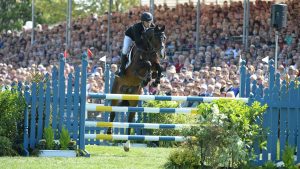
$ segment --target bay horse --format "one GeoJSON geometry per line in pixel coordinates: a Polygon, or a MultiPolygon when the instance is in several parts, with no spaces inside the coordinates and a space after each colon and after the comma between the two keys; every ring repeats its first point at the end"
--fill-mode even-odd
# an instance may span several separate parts
{"type": "MultiPolygon", "coordinates": [[[[142,49],[134,45],[129,55],[129,61],[131,61],[130,65],[126,68],[124,76],[120,77],[116,75],[113,85],[111,93],[116,94],[142,94],[142,88],[150,82],[154,77],[155,79],[152,85],[157,86],[160,81],[161,74],[162,70],[160,64],[160,59],[161,51],[164,47],[166,37],[164,31],[166,26],[159,27],[158,26],[151,28],[147,29],[142,35],[143,44],[138,44],[144,48],[142,49]]],[[[139,101],[132,100],[128,101],[124,100],[112,100],[111,106],[125,106],[136,107],[139,101]]],[[[128,122],[133,122],[136,112],[129,112],[128,118],[128,122]]],[[[115,112],[111,112],[110,115],[109,122],[113,122],[115,118],[115,112]]],[[[107,134],[112,134],[112,128],[108,128],[107,134]]],[[[124,151],[129,151],[129,146],[124,146],[124,151]]],[[[130,128],[128,128],[127,132],[130,136],[130,128]]],[[[130,140],[125,143],[130,145],[130,140]]]]}

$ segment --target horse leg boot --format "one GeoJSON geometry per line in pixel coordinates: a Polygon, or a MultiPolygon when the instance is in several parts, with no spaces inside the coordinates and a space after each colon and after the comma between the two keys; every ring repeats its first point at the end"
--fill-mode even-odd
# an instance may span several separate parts
{"type": "Polygon", "coordinates": [[[151,84],[151,86],[156,87],[157,87],[160,82],[160,80],[162,73],[162,66],[161,68],[160,64],[156,64],[155,66],[157,73],[157,75],[154,82],[151,84]]]}
{"type": "Polygon", "coordinates": [[[128,60],[127,55],[122,54],[121,61],[120,70],[118,75],[121,77],[124,76],[125,72],[125,68],[128,60]]]}

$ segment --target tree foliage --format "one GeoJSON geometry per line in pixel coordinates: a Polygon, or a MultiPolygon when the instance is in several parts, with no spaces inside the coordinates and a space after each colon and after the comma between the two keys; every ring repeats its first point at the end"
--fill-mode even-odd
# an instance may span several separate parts
{"type": "MultiPolygon", "coordinates": [[[[31,0],[0,0],[0,31],[5,30],[20,30],[22,26],[27,21],[31,21],[31,0]]],[[[61,22],[66,21],[68,1],[66,0],[35,0],[35,17],[36,23],[43,24],[55,24],[61,22]]],[[[101,15],[108,11],[109,7],[109,0],[72,0],[72,17],[74,18],[87,16],[93,13],[101,15]]],[[[139,5],[139,0],[113,0],[112,11],[118,11],[123,12],[131,8],[131,7],[139,5]]]]}
{"type": "MultiPolygon", "coordinates": [[[[40,16],[41,20],[40,19],[40,23],[53,24],[55,24],[62,21],[66,21],[67,12],[68,0],[38,0],[35,2],[36,12],[36,16],[40,16]]],[[[72,8],[72,12],[76,8],[76,4],[75,4],[74,0],[71,1],[73,1],[72,8]]]]}
{"type": "Polygon", "coordinates": [[[25,21],[31,20],[31,5],[30,0],[0,0],[0,31],[15,30],[21,29],[22,25],[24,25],[25,21]]]}
{"type": "MultiPolygon", "coordinates": [[[[78,0],[77,7],[78,7],[76,13],[77,11],[78,15],[85,15],[93,13],[102,14],[103,14],[109,10],[109,0],[80,0],[79,2],[78,0]]],[[[139,4],[139,0],[113,0],[112,11],[116,11],[123,12],[129,9],[134,6],[138,6],[139,4]]]]}

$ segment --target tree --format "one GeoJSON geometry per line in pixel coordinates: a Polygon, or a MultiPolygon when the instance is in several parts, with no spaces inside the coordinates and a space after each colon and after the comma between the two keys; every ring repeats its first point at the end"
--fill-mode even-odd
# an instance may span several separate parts
{"type": "Polygon", "coordinates": [[[0,0],[0,31],[15,30],[19,30],[23,26],[26,21],[31,20],[31,5],[29,0],[0,0]]]}
{"type": "MultiPolygon", "coordinates": [[[[0,0],[0,31],[7,30],[19,30],[24,25],[26,21],[31,21],[31,0],[0,0]]],[[[35,19],[36,23],[43,24],[55,24],[66,20],[67,10],[67,0],[35,0],[35,19]]],[[[76,0],[72,0],[72,17],[75,18],[82,16],[82,17],[90,15],[91,13],[95,13],[99,15],[103,14],[108,11],[109,7],[109,0],[76,0]]],[[[113,2],[112,11],[118,11],[123,12],[129,9],[130,7],[139,5],[139,0],[114,0],[113,2]]]]}
{"type": "MultiPolygon", "coordinates": [[[[108,11],[109,7],[109,0],[80,0],[78,1],[77,2],[77,10],[78,16],[82,16],[91,14],[92,13],[103,14],[108,11]]],[[[139,0],[113,0],[112,11],[116,11],[123,12],[129,9],[131,8],[129,7],[138,6],[139,4],[139,0]]]]}
{"type": "MultiPolygon", "coordinates": [[[[37,22],[41,23],[50,24],[55,24],[62,21],[66,21],[67,9],[67,5],[68,1],[66,0],[36,0],[35,4],[36,10],[36,16],[40,16],[40,20],[37,22]]],[[[73,5],[72,7],[73,9],[75,8],[75,4],[73,1],[73,5]]]]}

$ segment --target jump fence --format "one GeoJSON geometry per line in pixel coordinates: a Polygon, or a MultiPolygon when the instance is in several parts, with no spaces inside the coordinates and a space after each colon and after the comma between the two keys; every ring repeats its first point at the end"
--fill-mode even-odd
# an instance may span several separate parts
{"type": "MultiPolygon", "coordinates": [[[[39,140],[43,138],[43,129],[49,126],[53,127],[56,139],[60,130],[64,127],[69,131],[72,139],[76,140],[81,150],[85,150],[85,144],[101,144],[100,140],[129,140],[162,141],[184,141],[184,138],[180,136],[158,136],[136,135],[128,135],[124,132],[119,135],[115,134],[109,135],[104,135],[103,131],[106,127],[123,128],[154,129],[178,129],[183,127],[187,124],[165,124],[133,123],[125,123],[126,116],[121,113],[116,113],[123,122],[107,122],[108,118],[108,113],[101,114],[101,121],[93,120],[86,118],[89,111],[96,111],[107,112],[111,111],[122,112],[132,111],[141,113],[195,113],[197,109],[189,108],[163,108],[137,107],[127,107],[109,106],[110,100],[134,100],[147,101],[151,100],[170,101],[187,101],[208,102],[218,98],[189,96],[185,97],[181,96],[126,95],[116,94],[109,94],[114,76],[109,70],[109,65],[105,65],[105,93],[88,93],[86,88],[87,84],[87,68],[88,64],[86,55],[84,55],[82,62],[81,68],[76,67],[74,72],[65,77],[64,73],[65,61],[62,55],[59,68],[53,68],[51,75],[45,75],[44,82],[36,83],[31,83],[30,86],[23,86],[19,83],[19,88],[24,90],[27,107],[24,112],[25,117],[24,126],[24,146],[25,150],[34,149],[39,140]],[[88,103],[86,102],[91,99],[95,100],[104,99],[104,104],[88,103]]],[[[275,72],[274,66],[274,62],[270,61],[269,65],[268,88],[263,88],[262,84],[250,79],[251,74],[247,70],[243,61],[240,70],[240,98],[236,99],[251,104],[255,101],[268,104],[268,108],[264,115],[263,127],[270,129],[267,136],[267,149],[259,149],[257,144],[255,151],[259,156],[256,160],[256,164],[261,164],[269,160],[275,161],[282,160],[282,154],[284,147],[287,143],[292,146],[296,147],[297,162],[300,161],[300,123],[300,97],[299,78],[293,81],[289,81],[281,80],[280,75],[275,72]]]]}

